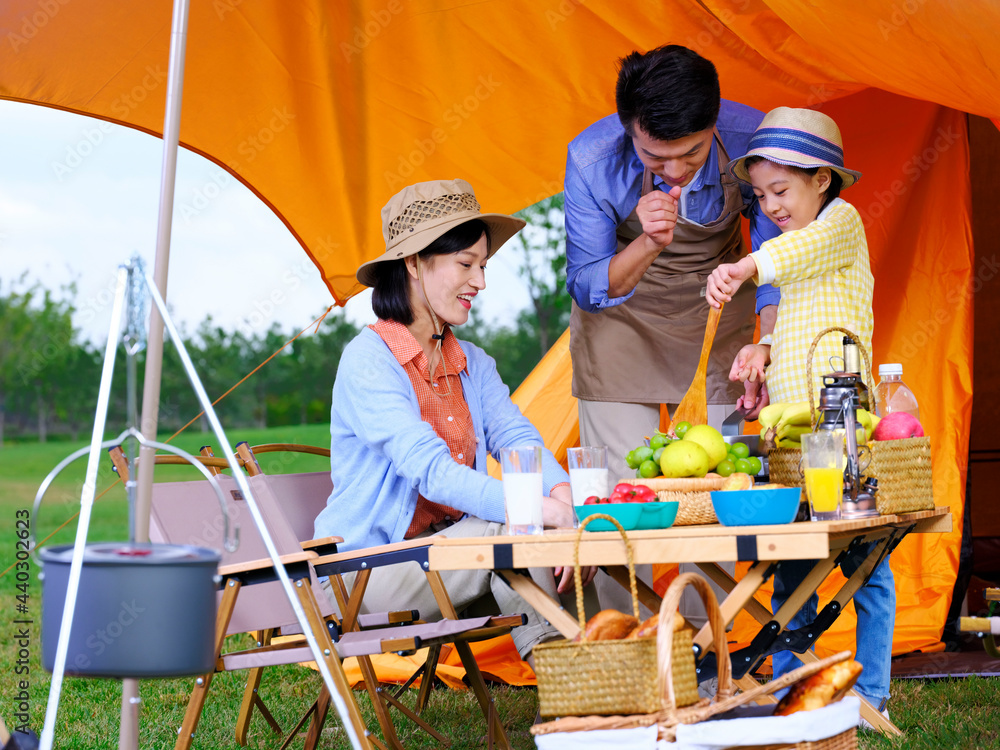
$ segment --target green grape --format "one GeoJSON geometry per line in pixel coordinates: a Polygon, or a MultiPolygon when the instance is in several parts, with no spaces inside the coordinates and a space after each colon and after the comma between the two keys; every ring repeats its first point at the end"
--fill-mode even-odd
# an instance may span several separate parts
{"type": "Polygon", "coordinates": [[[735,466],[733,461],[727,458],[720,462],[716,467],[714,471],[722,477],[729,477],[735,470],[735,466]]]}
{"type": "Polygon", "coordinates": [[[650,440],[649,447],[655,451],[665,446],[669,442],[669,438],[665,435],[658,432],[650,440]]]}
{"type": "Polygon", "coordinates": [[[651,459],[654,453],[653,449],[647,446],[641,446],[634,449],[636,463],[636,467],[640,466],[643,462],[651,459]]]}
{"type": "Polygon", "coordinates": [[[665,446],[661,446],[654,451],[652,458],[652,460],[659,464],[659,459],[665,448],[665,446]]]}
{"type": "Polygon", "coordinates": [[[747,458],[749,455],[749,448],[747,444],[740,442],[736,442],[732,444],[730,451],[738,458],[747,458]]]}
{"type": "Polygon", "coordinates": [[[735,463],[735,471],[740,473],[751,474],[751,464],[748,459],[740,458],[735,463]]]}
{"type": "Polygon", "coordinates": [[[756,456],[751,456],[746,459],[750,463],[751,475],[757,475],[761,471],[762,467],[762,463],[760,458],[756,456]]]}
{"type": "Polygon", "coordinates": [[[644,478],[650,478],[658,476],[661,474],[660,465],[651,459],[643,462],[639,468],[639,475],[644,478]]]}
{"type": "Polygon", "coordinates": [[[678,438],[683,438],[692,425],[688,421],[683,421],[674,426],[674,431],[678,438]]]}
{"type": "Polygon", "coordinates": [[[636,451],[632,450],[626,455],[625,460],[628,467],[633,469],[637,469],[641,462],[637,460],[636,451]]]}

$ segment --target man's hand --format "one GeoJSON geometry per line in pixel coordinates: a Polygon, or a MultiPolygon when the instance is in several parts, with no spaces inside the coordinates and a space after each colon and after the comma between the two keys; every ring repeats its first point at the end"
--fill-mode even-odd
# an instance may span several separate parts
{"type": "Polygon", "coordinates": [[[753,277],[757,273],[756,265],[751,256],[747,256],[736,263],[730,264],[721,264],[713,271],[708,280],[706,290],[706,299],[712,307],[719,308],[722,304],[730,301],[744,281],[753,277]]]}
{"type": "Polygon", "coordinates": [[[769,361],[770,347],[765,345],[751,344],[742,348],[736,356],[729,375],[729,379],[734,382],[741,381],[745,384],[745,394],[739,398],[736,405],[738,410],[742,412],[746,420],[752,420],[756,418],[760,411],[769,401],[765,381],[765,369],[769,361]]]}
{"type": "Polygon", "coordinates": [[[635,210],[642,225],[644,233],[660,250],[671,243],[678,216],[678,202],[681,191],[680,186],[674,186],[667,194],[660,190],[652,191],[641,198],[635,210]]]}
{"type": "Polygon", "coordinates": [[[749,380],[745,382],[746,390],[745,395],[740,397],[736,404],[736,409],[742,412],[745,420],[750,421],[756,420],[761,410],[769,404],[769,396],[766,381],[760,382],[753,382],[749,380]]]}

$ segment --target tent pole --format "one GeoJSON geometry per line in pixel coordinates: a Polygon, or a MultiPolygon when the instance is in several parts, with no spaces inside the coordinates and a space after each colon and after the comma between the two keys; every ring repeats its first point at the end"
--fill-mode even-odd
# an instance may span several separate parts
{"type": "MultiPolygon", "coordinates": [[[[189,0],[174,0],[163,134],[163,149],[158,220],[153,278],[161,297],[166,298],[175,183],[189,8],[189,0]]],[[[164,324],[159,309],[153,306],[150,317],[150,326],[147,344],[140,431],[148,441],[156,441],[160,395],[164,324]]],[[[148,541],[149,518],[155,449],[145,445],[140,450],[140,461],[138,466],[133,534],[135,541],[148,541]]],[[[122,696],[119,750],[137,750],[138,744],[140,698],[137,679],[124,679],[122,686],[122,696]]]]}

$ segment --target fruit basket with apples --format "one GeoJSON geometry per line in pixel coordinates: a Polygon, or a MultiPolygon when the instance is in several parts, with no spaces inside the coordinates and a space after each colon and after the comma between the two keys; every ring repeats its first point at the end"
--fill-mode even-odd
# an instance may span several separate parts
{"type": "Polygon", "coordinates": [[[741,479],[749,489],[753,484],[753,476],[761,470],[760,458],[749,455],[749,447],[743,443],[727,443],[720,432],[713,427],[705,424],[691,425],[682,420],[674,426],[671,434],[657,432],[648,441],[648,445],[641,445],[626,455],[626,464],[635,469],[638,477],[624,481],[651,489],[661,502],[678,502],[678,510],[673,524],[678,526],[714,523],[718,521],[709,492],[721,489],[728,479],[741,479]]]}
{"type": "MultiPolygon", "coordinates": [[[[934,507],[931,467],[931,445],[920,424],[913,416],[902,412],[890,413],[883,420],[860,408],[858,414],[859,429],[863,427],[871,459],[864,475],[877,479],[876,507],[881,515],[888,515],[927,510],[934,507]]],[[[795,486],[802,485],[798,469],[801,451],[790,438],[795,432],[814,431],[819,422],[813,390],[813,355],[822,336],[832,332],[840,332],[858,341],[858,337],[846,328],[831,327],[823,330],[813,340],[807,356],[807,379],[810,400],[802,404],[774,404],[762,410],[760,418],[765,444],[768,432],[777,437],[769,452],[770,477],[772,481],[795,486]],[[809,415],[808,424],[801,425],[805,412],[809,415]]],[[[869,355],[863,346],[859,346],[867,371],[867,382],[872,383],[869,355]]],[[[876,408],[874,391],[870,391],[871,409],[876,408]]]]}

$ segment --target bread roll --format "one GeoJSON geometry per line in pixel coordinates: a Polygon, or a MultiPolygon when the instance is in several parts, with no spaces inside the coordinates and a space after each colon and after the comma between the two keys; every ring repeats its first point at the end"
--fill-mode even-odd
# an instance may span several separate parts
{"type": "Polygon", "coordinates": [[[629,634],[628,638],[633,639],[648,637],[655,637],[657,633],[659,618],[657,613],[641,623],[629,634]]]}
{"type": "MultiPolygon", "coordinates": [[[[658,631],[659,615],[655,614],[637,626],[627,637],[631,639],[649,637],[655,637],[658,631]]],[[[682,629],[686,626],[686,620],[676,611],[673,618],[672,632],[676,632],[682,629]]]]}
{"type": "Polygon", "coordinates": [[[625,614],[619,611],[611,609],[605,609],[596,614],[586,623],[584,634],[585,640],[613,640],[626,638],[637,626],[639,621],[634,616],[625,614]]]}
{"type": "Polygon", "coordinates": [[[812,710],[823,707],[840,699],[853,685],[862,671],[862,666],[859,662],[847,660],[831,666],[811,676],[792,685],[788,692],[779,702],[773,714],[775,716],[786,716],[795,712],[812,710]]]}

